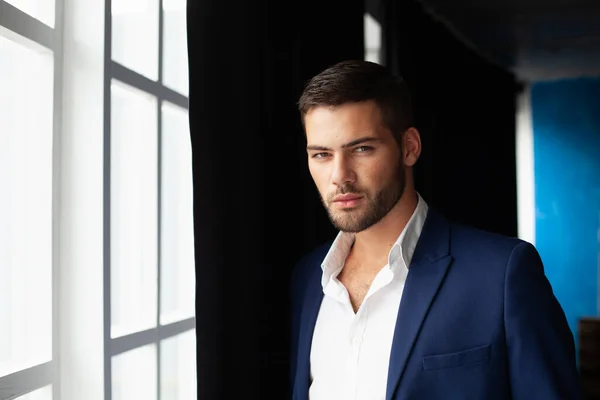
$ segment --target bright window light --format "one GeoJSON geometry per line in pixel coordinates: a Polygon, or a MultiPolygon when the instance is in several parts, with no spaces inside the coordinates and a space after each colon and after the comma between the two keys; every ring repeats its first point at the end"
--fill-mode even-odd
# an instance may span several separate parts
{"type": "Polygon", "coordinates": [[[52,385],[48,385],[41,388],[28,393],[22,396],[17,397],[15,400],[52,400],[52,385]]]}
{"type": "Polygon", "coordinates": [[[111,313],[112,319],[111,336],[115,337],[155,327],[157,320],[157,306],[158,192],[157,101],[155,97],[115,81],[112,85],[111,126],[111,313]]]}
{"type": "Polygon", "coordinates": [[[517,186],[517,198],[518,234],[519,238],[535,245],[535,189],[532,116],[531,111],[530,88],[528,87],[517,97],[516,134],[516,154],[517,186]]]}
{"type": "Polygon", "coordinates": [[[162,230],[161,239],[162,243],[161,260],[161,310],[160,323],[165,324],[195,316],[195,273],[193,217],[192,153],[187,110],[165,102],[162,106],[162,130],[162,230]]]}
{"type": "Polygon", "coordinates": [[[53,386],[49,385],[42,388],[33,391],[22,396],[17,397],[15,400],[52,400],[53,396],[52,395],[52,387],[53,386]]]}
{"type": "Polygon", "coordinates": [[[195,329],[162,341],[160,346],[161,356],[161,364],[160,368],[161,380],[161,400],[188,400],[197,398],[196,379],[196,338],[195,329]]]}
{"type": "Polygon", "coordinates": [[[188,82],[188,66],[187,43],[186,20],[186,0],[163,0],[164,19],[163,48],[163,82],[165,86],[182,94],[187,97],[189,91],[188,82]]]}
{"type": "Polygon", "coordinates": [[[113,357],[112,362],[112,400],[131,400],[136,399],[153,400],[157,399],[157,384],[156,345],[152,344],[129,351],[113,357]]]}
{"type": "Polygon", "coordinates": [[[365,13],[364,18],[364,28],[365,50],[365,60],[377,63],[381,62],[380,61],[380,56],[379,55],[381,47],[381,38],[382,36],[380,23],[368,13],[365,13]]]}
{"type": "Polygon", "coordinates": [[[52,159],[53,137],[53,59],[52,54],[24,40],[18,43],[0,35],[0,185],[2,192],[0,201],[0,377],[52,360],[52,159]]]}
{"type": "Polygon", "coordinates": [[[153,80],[158,80],[158,52],[159,30],[159,5],[158,0],[112,0],[112,59],[120,64],[153,80]]]}

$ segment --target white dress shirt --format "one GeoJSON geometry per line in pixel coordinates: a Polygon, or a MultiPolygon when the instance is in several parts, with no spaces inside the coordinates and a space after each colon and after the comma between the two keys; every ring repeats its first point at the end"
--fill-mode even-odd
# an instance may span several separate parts
{"type": "Polygon", "coordinates": [[[428,207],[419,194],[418,204],[411,218],[391,249],[388,258],[388,264],[384,266],[376,276],[357,313],[354,313],[347,290],[337,278],[354,241],[354,234],[342,232],[338,234],[322,264],[322,283],[324,295],[313,335],[310,359],[312,383],[309,390],[309,400],[376,400],[385,399],[389,360],[399,306],[410,262],[426,218],[428,207]]]}

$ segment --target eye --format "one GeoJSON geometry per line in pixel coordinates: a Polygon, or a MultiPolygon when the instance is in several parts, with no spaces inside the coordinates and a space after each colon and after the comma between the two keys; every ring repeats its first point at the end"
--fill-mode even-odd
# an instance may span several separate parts
{"type": "Polygon", "coordinates": [[[373,150],[373,147],[369,146],[360,146],[356,148],[355,147],[355,152],[362,153],[364,153],[373,150]]]}
{"type": "Polygon", "coordinates": [[[312,155],[312,158],[318,159],[322,159],[328,157],[329,155],[329,153],[326,153],[322,152],[320,153],[316,153],[312,155]]]}

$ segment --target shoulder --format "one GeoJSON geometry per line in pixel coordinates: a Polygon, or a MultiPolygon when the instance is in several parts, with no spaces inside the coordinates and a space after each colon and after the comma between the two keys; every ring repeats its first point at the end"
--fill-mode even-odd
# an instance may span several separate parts
{"type": "Polygon", "coordinates": [[[330,241],[316,248],[303,256],[294,266],[291,274],[290,287],[290,291],[293,310],[295,310],[295,314],[298,314],[300,305],[312,278],[317,276],[317,271],[321,269],[321,264],[328,251],[331,246],[333,241],[330,241]]]}
{"type": "Polygon", "coordinates": [[[317,268],[320,268],[322,262],[330,248],[334,240],[331,240],[318,246],[298,260],[295,265],[292,272],[292,282],[304,281],[309,274],[317,268]]]}
{"type": "Polygon", "coordinates": [[[485,287],[487,292],[490,296],[505,295],[512,292],[506,292],[507,288],[525,285],[533,285],[544,284],[543,264],[535,247],[530,243],[518,238],[487,231],[473,227],[455,223],[450,223],[450,253],[452,261],[451,275],[463,284],[468,282],[479,287],[485,287]]]}
{"type": "Polygon", "coordinates": [[[500,234],[456,223],[450,223],[451,239],[451,251],[454,257],[467,258],[477,260],[485,260],[486,264],[495,263],[505,266],[513,259],[515,254],[523,252],[537,255],[537,252],[532,244],[518,238],[500,234]]]}

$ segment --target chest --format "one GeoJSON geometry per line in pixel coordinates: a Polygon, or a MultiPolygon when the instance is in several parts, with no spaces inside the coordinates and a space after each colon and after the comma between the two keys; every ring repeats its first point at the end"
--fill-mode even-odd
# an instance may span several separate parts
{"type": "Polygon", "coordinates": [[[371,287],[374,279],[374,277],[370,276],[361,277],[344,275],[337,278],[345,288],[347,290],[351,305],[355,313],[358,311],[371,287]]]}
{"type": "Polygon", "coordinates": [[[380,286],[389,283],[380,281],[388,279],[384,276],[386,273],[381,266],[386,264],[365,265],[348,258],[343,268],[337,277],[338,282],[343,285],[347,292],[353,309],[356,314],[370,291],[378,290],[378,286],[371,289],[375,280],[378,279],[380,286]]]}
{"type": "Polygon", "coordinates": [[[362,400],[384,399],[390,357],[401,294],[389,285],[377,291],[375,295],[366,297],[363,304],[356,314],[352,311],[347,298],[345,304],[343,292],[339,292],[340,296],[336,298],[334,290],[323,298],[313,334],[310,358],[311,378],[312,383],[310,391],[314,398],[342,398],[362,400]]]}

